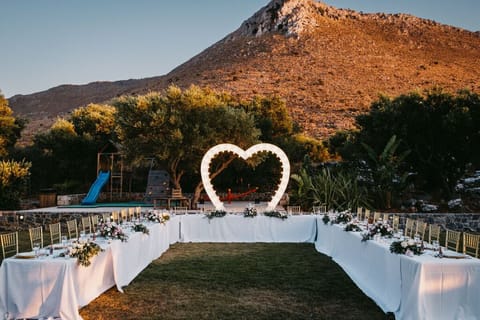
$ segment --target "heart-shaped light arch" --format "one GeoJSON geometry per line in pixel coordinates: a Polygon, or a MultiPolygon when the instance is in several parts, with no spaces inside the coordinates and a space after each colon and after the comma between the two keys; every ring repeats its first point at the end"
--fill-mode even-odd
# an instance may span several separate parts
{"type": "Polygon", "coordinates": [[[201,163],[201,175],[204,188],[212,203],[216,210],[226,210],[224,204],[220,199],[216,193],[211,182],[209,170],[212,159],[218,154],[222,152],[231,152],[246,160],[256,153],[263,152],[269,152],[275,155],[280,161],[282,168],[282,173],[279,186],[271,200],[267,205],[266,211],[274,211],[284,193],[288,185],[290,173],[290,164],[288,158],[282,149],[272,144],[266,143],[262,143],[253,146],[246,150],[244,150],[237,146],[232,144],[220,144],[213,147],[206,152],[201,163]]]}

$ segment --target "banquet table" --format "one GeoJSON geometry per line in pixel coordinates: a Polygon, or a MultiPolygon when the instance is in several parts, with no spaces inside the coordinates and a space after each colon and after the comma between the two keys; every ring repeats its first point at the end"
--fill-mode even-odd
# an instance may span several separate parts
{"type": "Polygon", "coordinates": [[[55,252],[53,256],[33,259],[23,259],[9,258],[4,260],[0,268],[0,311],[2,315],[8,312],[10,318],[38,318],[59,317],[63,319],[81,319],[78,309],[86,305],[108,289],[116,285],[119,291],[128,284],[152,261],[157,258],[168,249],[170,244],[176,242],[179,237],[179,225],[180,221],[178,217],[173,217],[166,224],[154,223],[145,223],[149,231],[149,235],[138,232],[128,232],[128,241],[97,239],[97,243],[105,250],[92,258],[90,266],[84,267],[77,264],[77,259],[57,257],[59,252],[55,252]]]}
{"type": "Polygon", "coordinates": [[[204,215],[200,214],[194,215],[185,215],[180,217],[181,221],[181,240],[184,242],[243,242],[247,243],[258,242],[285,242],[298,243],[305,242],[313,243],[316,236],[316,217],[312,215],[302,215],[290,216],[286,219],[259,215],[252,218],[244,217],[243,214],[229,214],[220,218],[208,218],[204,215]]]}
{"type": "Polygon", "coordinates": [[[480,313],[480,260],[473,258],[456,259],[464,256],[448,251],[444,252],[453,258],[435,258],[432,252],[418,256],[397,255],[389,252],[389,244],[388,240],[361,242],[361,232],[344,232],[344,226],[326,224],[318,217],[317,222],[318,234],[315,246],[318,251],[329,256],[340,265],[355,283],[367,296],[371,297],[384,312],[394,312],[396,319],[479,319],[480,313]]]}

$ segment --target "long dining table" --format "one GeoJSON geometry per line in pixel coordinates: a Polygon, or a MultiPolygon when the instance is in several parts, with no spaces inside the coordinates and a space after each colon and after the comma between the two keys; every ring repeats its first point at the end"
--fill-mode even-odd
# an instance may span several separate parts
{"type": "Polygon", "coordinates": [[[290,216],[285,220],[260,215],[253,218],[247,218],[240,215],[228,214],[224,217],[209,219],[203,214],[173,215],[166,224],[148,223],[149,235],[131,231],[127,242],[96,239],[104,251],[92,258],[90,267],[79,266],[76,259],[52,256],[44,258],[26,259],[9,258],[4,260],[0,268],[0,313],[8,319],[58,317],[62,319],[81,319],[79,309],[113,286],[121,291],[153,260],[161,256],[175,242],[302,242],[313,243],[317,251],[327,255],[340,265],[359,288],[385,312],[393,312],[398,319],[478,319],[480,315],[480,260],[472,258],[435,258],[432,253],[419,256],[398,255],[389,252],[389,240],[361,242],[361,232],[346,232],[343,225],[325,224],[319,215],[306,215],[290,216]]]}
{"type": "Polygon", "coordinates": [[[344,225],[336,224],[325,224],[319,216],[317,220],[318,235],[315,244],[317,251],[326,254],[339,264],[359,288],[368,296],[385,312],[393,312],[396,319],[414,320],[421,319],[449,320],[454,319],[480,319],[480,260],[446,250],[443,258],[436,257],[436,252],[426,249],[424,254],[411,256],[403,254],[395,254],[390,252],[391,240],[386,239],[362,241],[362,232],[344,232],[344,225]]]}
{"type": "Polygon", "coordinates": [[[109,240],[99,237],[94,241],[104,250],[91,259],[91,265],[87,267],[79,265],[76,258],[63,257],[59,254],[64,249],[56,250],[53,255],[31,259],[19,258],[23,256],[4,259],[0,268],[0,312],[6,319],[29,318],[41,318],[58,317],[62,319],[81,319],[79,308],[85,306],[108,289],[115,286],[120,292],[149,264],[168,250],[170,244],[178,241],[180,235],[179,231],[180,219],[174,216],[166,224],[156,223],[144,223],[150,231],[148,235],[141,232],[131,232],[131,228],[125,227],[125,232],[128,236],[128,240],[124,242],[117,240],[109,240]]]}

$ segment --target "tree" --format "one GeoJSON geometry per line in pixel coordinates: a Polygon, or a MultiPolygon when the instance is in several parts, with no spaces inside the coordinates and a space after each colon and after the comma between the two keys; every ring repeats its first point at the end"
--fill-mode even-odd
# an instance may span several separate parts
{"type": "Polygon", "coordinates": [[[406,167],[411,168],[416,174],[415,183],[417,188],[425,191],[434,192],[440,191],[445,197],[449,197],[459,179],[470,164],[474,167],[480,167],[480,150],[478,146],[480,142],[480,95],[464,90],[454,95],[444,92],[438,87],[422,93],[411,93],[393,98],[383,96],[373,103],[369,112],[356,118],[357,125],[360,129],[348,135],[338,135],[330,141],[340,153],[343,159],[351,160],[357,158],[361,158],[365,150],[361,147],[362,143],[369,146],[379,155],[390,139],[394,135],[403,142],[397,147],[399,155],[407,150],[411,150],[410,154],[404,159],[406,167]],[[339,143],[343,138],[344,144],[340,146],[339,143]]]}
{"type": "Polygon", "coordinates": [[[24,160],[18,162],[11,160],[0,160],[0,209],[19,209],[19,200],[22,194],[25,190],[26,183],[30,173],[31,163],[24,160]]]}
{"type": "Polygon", "coordinates": [[[21,132],[25,125],[25,121],[20,119],[16,119],[13,115],[13,111],[9,108],[8,101],[0,91],[0,158],[5,157],[9,154],[11,150],[20,136],[21,132]]]}
{"type": "MultiPolygon", "coordinates": [[[[138,97],[126,96],[116,99],[113,104],[117,109],[118,136],[126,156],[130,162],[138,162],[147,157],[154,157],[168,169],[175,188],[180,188],[183,175],[188,171],[198,173],[202,157],[209,148],[220,143],[232,143],[244,148],[258,142],[259,131],[255,126],[254,118],[241,109],[228,106],[232,100],[231,96],[224,93],[192,86],[188,89],[182,90],[175,86],[170,86],[163,94],[153,93],[138,97]]],[[[225,169],[231,161],[236,158],[232,155],[228,155],[217,167],[212,168],[211,175],[212,179],[225,169]]],[[[203,188],[200,180],[195,188],[193,203],[197,201],[203,188]]]]}
{"type": "Polygon", "coordinates": [[[64,192],[78,192],[84,189],[96,175],[96,155],[106,144],[115,139],[115,108],[109,105],[89,104],[89,105],[75,109],[69,118],[59,118],[47,132],[36,135],[34,139],[34,145],[25,151],[33,161],[32,178],[32,184],[38,187],[54,186],[64,192]]]}
{"type": "Polygon", "coordinates": [[[397,156],[397,150],[401,141],[397,139],[394,134],[387,143],[382,152],[378,154],[369,146],[365,144],[362,144],[367,153],[368,157],[369,169],[364,173],[368,173],[369,179],[372,183],[372,189],[378,198],[378,205],[387,209],[391,208],[392,197],[398,192],[402,190],[406,187],[406,181],[408,177],[408,172],[401,173],[400,170],[406,158],[409,154],[411,150],[407,150],[397,156]]]}

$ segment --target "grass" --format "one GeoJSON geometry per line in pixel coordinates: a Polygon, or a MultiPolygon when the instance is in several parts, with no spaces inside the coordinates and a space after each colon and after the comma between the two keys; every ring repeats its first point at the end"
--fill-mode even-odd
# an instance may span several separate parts
{"type": "Polygon", "coordinates": [[[109,290],[80,311],[81,315],[85,320],[96,319],[370,319],[394,319],[393,315],[386,315],[367,297],[361,292],[337,264],[328,257],[317,252],[312,244],[223,244],[200,243],[196,244],[175,244],[160,258],[156,260],[139,275],[125,290],[124,295],[113,288],[109,290]]]}

